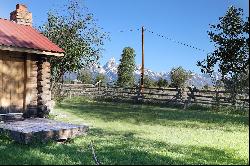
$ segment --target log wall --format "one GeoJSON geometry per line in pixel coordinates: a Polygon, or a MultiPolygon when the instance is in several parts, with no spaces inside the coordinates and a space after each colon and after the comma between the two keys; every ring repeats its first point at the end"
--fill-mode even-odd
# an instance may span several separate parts
{"type": "Polygon", "coordinates": [[[51,103],[50,80],[50,65],[45,58],[40,55],[6,51],[0,51],[0,114],[3,114],[11,112],[19,112],[24,113],[24,117],[44,117],[48,114],[51,109],[51,103]]]}
{"type": "Polygon", "coordinates": [[[31,117],[36,117],[37,113],[37,98],[38,94],[37,85],[37,76],[38,70],[37,63],[37,59],[36,55],[32,55],[28,54],[27,56],[26,54],[26,65],[25,63],[26,70],[26,74],[27,72],[25,83],[26,81],[26,88],[25,86],[26,91],[25,96],[25,101],[24,106],[26,110],[26,116],[31,117]]]}
{"type": "Polygon", "coordinates": [[[50,63],[44,58],[40,58],[37,63],[38,70],[37,77],[37,86],[38,94],[37,98],[38,110],[38,116],[40,117],[44,117],[48,115],[51,109],[51,100],[50,81],[50,63]]]}

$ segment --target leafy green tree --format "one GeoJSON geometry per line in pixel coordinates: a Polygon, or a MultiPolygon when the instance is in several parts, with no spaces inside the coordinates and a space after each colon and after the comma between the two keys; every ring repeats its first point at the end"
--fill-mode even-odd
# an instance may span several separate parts
{"type": "Polygon", "coordinates": [[[78,71],[78,74],[77,79],[83,83],[86,84],[93,84],[93,78],[91,72],[89,70],[83,69],[82,71],[81,69],[79,73],[78,71]]]}
{"type": "Polygon", "coordinates": [[[249,94],[249,70],[248,68],[247,73],[243,73],[243,72],[239,74],[236,74],[231,77],[226,77],[223,82],[224,82],[224,88],[228,91],[230,92],[230,99],[233,105],[237,104],[236,103],[237,94],[249,94]]]}
{"type": "Polygon", "coordinates": [[[98,74],[95,79],[95,83],[100,82],[101,87],[102,86],[106,86],[107,84],[107,80],[105,75],[103,74],[98,74]]]}
{"type": "Polygon", "coordinates": [[[239,8],[240,9],[234,8],[236,7],[231,6],[226,13],[224,17],[220,17],[218,25],[211,25],[211,29],[208,33],[211,40],[215,45],[215,49],[212,53],[208,55],[206,59],[202,61],[198,61],[197,65],[201,68],[202,73],[212,73],[218,64],[218,70],[222,75],[222,77],[228,76],[235,77],[234,75],[237,75],[242,73],[247,73],[247,69],[249,68],[249,17],[245,21],[243,18],[243,10],[239,8]]]}
{"type": "MultiPolygon", "coordinates": [[[[151,77],[145,76],[144,77],[144,82],[143,80],[144,86],[145,87],[154,87],[155,85],[155,81],[150,78],[151,77]]],[[[140,83],[140,78],[138,83],[139,85],[140,83]]]]}
{"type": "Polygon", "coordinates": [[[171,85],[172,87],[176,87],[183,88],[184,87],[186,82],[191,76],[191,72],[187,71],[180,66],[181,67],[173,68],[170,73],[171,81],[171,85]]]}
{"type": "Polygon", "coordinates": [[[215,43],[215,49],[213,53],[207,56],[207,58],[201,62],[198,60],[198,66],[200,66],[202,72],[207,73],[212,73],[216,65],[218,65],[218,70],[222,75],[222,81],[224,84],[224,88],[231,92],[231,98],[234,104],[235,104],[237,93],[244,91],[249,88],[249,80],[244,79],[250,76],[249,75],[249,17],[244,20],[243,17],[243,11],[242,9],[231,6],[226,13],[224,17],[219,17],[219,24],[215,25],[211,25],[211,30],[207,33],[210,37],[211,41],[215,43]]]}
{"type": "Polygon", "coordinates": [[[207,84],[203,86],[202,89],[207,90],[209,89],[209,85],[207,84]]]}
{"type": "Polygon", "coordinates": [[[71,84],[72,82],[72,80],[68,79],[64,79],[64,83],[67,84],[71,84]]]}
{"type": "Polygon", "coordinates": [[[107,33],[101,31],[101,30],[97,25],[92,13],[87,13],[83,4],[76,0],[71,0],[65,7],[67,8],[60,9],[60,14],[54,10],[49,12],[47,21],[40,29],[44,35],[60,47],[64,49],[65,53],[64,57],[57,58],[53,57],[50,58],[51,68],[51,74],[52,90],[53,88],[53,83],[58,82],[63,76],[65,72],[75,72],[88,65],[99,60],[104,42],[108,37],[107,33]]]}
{"type": "Polygon", "coordinates": [[[135,68],[135,52],[133,48],[129,47],[125,47],[121,56],[120,63],[118,67],[118,78],[116,84],[119,86],[123,86],[121,87],[128,86],[133,86],[135,82],[134,72],[135,68]]]}
{"type": "Polygon", "coordinates": [[[157,86],[160,87],[168,87],[169,84],[167,80],[162,78],[160,78],[156,83],[157,86]]]}

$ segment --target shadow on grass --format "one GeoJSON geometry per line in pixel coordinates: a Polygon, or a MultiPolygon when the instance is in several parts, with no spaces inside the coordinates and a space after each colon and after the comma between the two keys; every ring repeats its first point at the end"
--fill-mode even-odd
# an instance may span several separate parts
{"type": "Polygon", "coordinates": [[[87,137],[80,137],[68,144],[55,144],[55,143],[31,145],[21,145],[8,141],[0,140],[0,164],[43,164],[81,164],[94,165],[91,152],[88,146],[90,140],[93,140],[97,156],[102,164],[137,164],[163,164],[168,165],[172,164],[176,165],[191,164],[247,164],[246,160],[235,158],[233,153],[231,152],[209,147],[193,146],[188,146],[166,143],[157,141],[147,140],[135,137],[133,132],[114,132],[108,131],[98,128],[93,128],[87,137]]]}
{"type": "MultiPolygon", "coordinates": [[[[225,125],[240,125],[249,126],[249,117],[242,115],[236,115],[219,113],[210,111],[188,110],[183,110],[175,108],[168,108],[152,106],[133,105],[125,104],[103,103],[88,103],[68,102],[66,103],[61,103],[59,106],[60,109],[67,109],[67,112],[70,112],[80,117],[87,117],[87,116],[101,119],[108,122],[113,121],[124,121],[129,123],[138,124],[146,124],[153,125],[157,124],[165,126],[167,125],[194,128],[204,127],[209,129],[212,127],[222,127],[225,125]],[[206,125],[201,126],[201,123],[206,125]]],[[[222,130],[228,130],[227,128],[222,130]]]]}
{"type": "Polygon", "coordinates": [[[136,137],[136,133],[129,131],[130,132],[125,131],[115,132],[105,130],[98,128],[93,128],[89,134],[93,136],[97,136],[95,142],[96,145],[103,144],[103,140],[97,139],[107,136],[114,136],[110,140],[106,140],[107,144],[96,149],[101,160],[106,164],[144,164],[148,165],[149,164],[171,165],[198,164],[247,164],[248,161],[234,157],[236,152],[218,149],[211,147],[204,146],[184,145],[174,144],[158,141],[144,139],[136,137]],[[112,144],[108,143],[112,140],[112,144]]]}

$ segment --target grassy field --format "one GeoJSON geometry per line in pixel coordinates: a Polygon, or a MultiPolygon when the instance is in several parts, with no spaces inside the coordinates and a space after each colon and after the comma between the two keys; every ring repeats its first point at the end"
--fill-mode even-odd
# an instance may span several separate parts
{"type": "Polygon", "coordinates": [[[90,130],[87,136],[79,137],[63,144],[55,143],[51,142],[47,144],[21,145],[15,143],[4,138],[0,139],[0,164],[95,164],[89,145],[92,140],[97,157],[101,164],[171,164],[177,165],[182,164],[249,164],[249,116],[233,114],[225,112],[218,112],[206,110],[183,110],[176,108],[170,108],[155,106],[148,106],[125,104],[103,103],[85,100],[81,98],[76,98],[72,100],[65,101],[58,105],[52,114],[56,120],[64,121],[77,124],[84,123],[90,125],[90,130]]]}

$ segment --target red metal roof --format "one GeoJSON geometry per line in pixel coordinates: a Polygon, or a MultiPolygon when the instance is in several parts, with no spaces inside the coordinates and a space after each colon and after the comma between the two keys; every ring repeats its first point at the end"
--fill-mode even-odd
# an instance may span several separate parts
{"type": "Polygon", "coordinates": [[[39,32],[30,26],[22,25],[16,23],[8,20],[2,19],[0,17],[0,45],[6,46],[10,46],[23,48],[27,48],[42,51],[54,52],[59,53],[63,53],[64,51],[55,44],[51,42],[48,38],[44,36],[39,32]]]}

